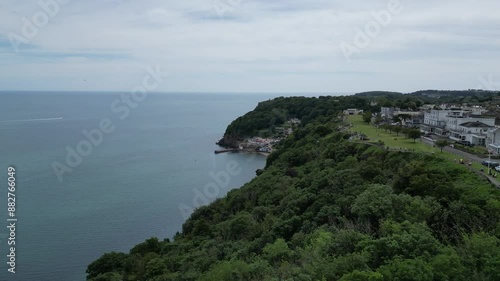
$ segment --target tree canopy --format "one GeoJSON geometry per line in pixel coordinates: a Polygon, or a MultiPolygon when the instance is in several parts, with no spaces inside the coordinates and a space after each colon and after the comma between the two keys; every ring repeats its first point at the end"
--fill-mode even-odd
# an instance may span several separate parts
{"type": "Polygon", "coordinates": [[[435,145],[440,148],[442,154],[443,151],[443,148],[447,146],[448,144],[449,146],[449,141],[445,139],[440,139],[435,142],[435,145]]]}
{"type": "Polygon", "coordinates": [[[409,136],[407,137],[414,140],[414,143],[418,137],[419,138],[420,138],[422,134],[420,130],[418,129],[412,129],[410,130],[409,130],[407,134],[409,136]]]}

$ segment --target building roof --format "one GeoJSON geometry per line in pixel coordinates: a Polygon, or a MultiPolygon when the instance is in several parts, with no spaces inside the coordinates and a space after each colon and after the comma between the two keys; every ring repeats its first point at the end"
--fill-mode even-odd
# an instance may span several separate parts
{"type": "Polygon", "coordinates": [[[477,122],[467,122],[460,125],[461,126],[469,128],[492,128],[492,126],[490,126],[484,123],[475,121],[477,122]]]}

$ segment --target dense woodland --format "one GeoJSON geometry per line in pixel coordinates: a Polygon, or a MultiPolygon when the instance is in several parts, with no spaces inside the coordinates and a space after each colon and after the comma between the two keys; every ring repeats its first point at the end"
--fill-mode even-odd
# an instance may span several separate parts
{"type": "MultiPolygon", "coordinates": [[[[107,253],[87,267],[88,280],[96,281],[111,280],[206,280],[223,281],[243,280],[366,281],[399,280],[403,281],[454,280],[500,280],[500,192],[487,182],[458,164],[425,154],[388,151],[376,146],[348,141],[348,134],[338,129],[344,125],[338,112],[349,107],[373,110],[368,96],[309,98],[282,98],[260,103],[256,109],[235,121],[229,126],[226,134],[244,136],[294,117],[303,120],[301,127],[281,143],[278,149],[269,156],[266,167],[255,179],[241,188],[229,192],[227,196],[196,210],[183,226],[182,232],[171,239],[160,240],[152,238],[132,248],[129,253],[107,253]]],[[[419,98],[380,96],[393,102],[418,102],[419,98]]]]}

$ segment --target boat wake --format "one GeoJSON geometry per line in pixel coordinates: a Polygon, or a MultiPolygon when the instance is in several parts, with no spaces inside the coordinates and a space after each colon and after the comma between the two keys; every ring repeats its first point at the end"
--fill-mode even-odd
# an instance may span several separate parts
{"type": "Polygon", "coordinates": [[[12,120],[0,121],[0,123],[10,123],[27,122],[41,122],[56,121],[63,120],[63,117],[58,117],[56,118],[44,118],[34,119],[16,120],[12,120]]]}

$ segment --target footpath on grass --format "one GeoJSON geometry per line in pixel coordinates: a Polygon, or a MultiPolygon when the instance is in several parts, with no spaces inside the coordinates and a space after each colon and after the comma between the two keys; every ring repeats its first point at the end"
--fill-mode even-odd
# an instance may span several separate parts
{"type": "MultiPolygon", "coordinates": [[[[486,169],[481,163],[484,159],[480,158],[475,155],[449,147],[444,147],[442,153],[440,148],[436,147],[433,141],[428,139],[422,138],[416,141],[407,138],[401,133],[398,134],[385,131],[370,124],[363,122],[361,114],[354,116],[348,116],[346,120],[347,122],[351,123],[350,130],[353,132],[366,135],[370,143],[375,143],[382,141],[385,147],[387,147],[392,150],[401,151],[412,151],[432,154],[436,156],[445,158],[458,164],[458,159],[463,159],[467,168],[476,173],[486,178],[487,180],[498,188],[500,188],[500,182],[498,179],[488,175],[487,167],[486,169]],[[473,163],[469,167],[469,162],[473,163]]],[[[494,169],[493,173],[497,173],[494,169]]]]}

